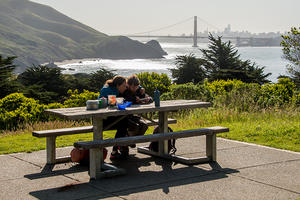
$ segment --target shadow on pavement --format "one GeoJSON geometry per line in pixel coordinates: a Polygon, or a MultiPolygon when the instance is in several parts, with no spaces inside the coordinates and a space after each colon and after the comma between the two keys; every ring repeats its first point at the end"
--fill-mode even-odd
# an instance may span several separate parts
{"type": "MultiPolygon", "coordinates": [[[[160,189],[165,193],[169,193],[169,188],[184,185],[227,178],[227,174],[236,173],[240,171],[233,169],[223,168],[216,162],[209,163],[211,169],[201,168],[201,165],[193,166],[180,165],[175,163],[157,158],[150,157],[144,158],[139,158],[132,156],[126,161],[114,162],[113,164],[124,169],[128,172],[125,176],[121,176],[96,180],[91,180],[85,183],[75,182],[61,187],[29,192],[34,197],[42,200],[49,199],[59,199],[60,196],[72,193],[73,194],[89,187],[97,190],[96,191],[88,194],[85,198],[92,199],[99,199],[116,196],[127,195],[135,193],[155,190],[160,189]],[[100,191],[102,195],[98,195],[100,191]]],[[[73,173],[87,171],[89,168],[77,165],[68,169],[53,171],[49,174],[48,169],[43,170],[40,175],[34,174],[26,175],[27,178],[32,179],[43,178],[43,177],[59,175],[67,173],[73,173]]]]}
{"type": "Polygon", "coordinates": [[[24,175],[24,177],[29,179],[32,180],[36,179],[49,177],[63,175],[75,173],[87,171],[88,169],[88,167],[86,166],[82,166],[78,164],[78,165],[71,166],[70,168],[64,169],[60,169],[54,170],[55,164],[46,164],[43,168],[41,172],[40,173],[36,173],[32,174],[24,175]]]}

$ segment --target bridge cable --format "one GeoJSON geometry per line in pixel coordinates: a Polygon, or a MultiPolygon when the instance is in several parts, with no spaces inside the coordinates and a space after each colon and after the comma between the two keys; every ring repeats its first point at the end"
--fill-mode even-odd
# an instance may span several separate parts
{"type": "Polygon", "coordinates": [[[205,20],[197,16],[197,20],[198,19],[206,24],[219,31],[220,31],[220,29],[213,25],[209,23],[205,20]]]}
{"type": "Polygon", "coordinates": [[[173,27],[174,26],[184,23],[194,18],[192,17],[190,17],[186,19],[170,25],[155,29],[148,31],[142,32],[131,34],[129,35],[136,35],[145,34],[158,31],[173,27]]]}

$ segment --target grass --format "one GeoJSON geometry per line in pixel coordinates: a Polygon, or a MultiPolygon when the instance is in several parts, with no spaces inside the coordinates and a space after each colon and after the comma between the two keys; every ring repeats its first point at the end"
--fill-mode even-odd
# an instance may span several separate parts
{"type": "MultiPolygon", "coordinates": [[[[299,110],[278,110],[274,109],[251,113],[240,113],[233,110],[219,109],[199,109],[191,111],[186,111],[172,115],[172,117],[178,118],[178,123],[171,126],[174,131],[203,127],[216,126],[230,127],[230,132],[217,135],[224,138],[225,138],[268,146],[276,148],[300,152],[300,114],[299,110]]],[[[31,133],[34,130],[39,130],[91,125],[87,122],[59,121],[55,121],[53,122],[39,123],[31,125],[27,125],[24,129],[15,131],[5,131],[0,134],[0,154],[4,154],[20,152],[30,152],[45,149],[46,143],[45,138],[37,138],[32,136],[31,133]]],[[[92,140],[92,134],[76,134],[78,135],[73,135],[57,137],[57,147],[72,146],[74,142],[92,140]]],[[[104,133],[104,138],[110,138],[114,137],[114,131],[108,131],[104,133]]],[[[154,127],[150,127],[146,134],[151,134],[154,127]]]]}
{"type": "Polygon", "coordinates": [[[205,110],[197,110],[192,112],[186,117],[182,115],[175,129],[184,129],[201,127],[212,126],[222,126],[230,128],[230,132],[217,135],[224,138],[226,138],[246,142],[252,143],[283,149],[300,152],[300,114],[299,110],[278,110],[274,109],[270,110],[264,110],[260,112],[250,113],[249,112],[241,113],[230,110],[205,110]]]}

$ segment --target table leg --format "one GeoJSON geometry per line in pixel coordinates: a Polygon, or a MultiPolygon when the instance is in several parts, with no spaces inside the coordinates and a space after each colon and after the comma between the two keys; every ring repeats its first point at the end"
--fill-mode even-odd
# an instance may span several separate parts
{"type": "Polygon", "coordinates": [[[47,160],[47,164],[55,164],[56,162],[56,136],[50,136],[52,137],[47,137],[46,140],[46,144],[47,160]]]}
{"type": "MultiPolygon", "coordinates": [[[[166,112],[159,112],[159,132],[162,133],[167,133],[168,131],[168,113],[166,112]]],[[[164,155],[168,154],[168,140],[162,140],[164,141],[159,141],[159,155],[164,155]]]]}
{"type": "MultiPolygon", "coordinates": [[[[104,163],[103,158],[103,148],[93,148],[91,149],[90,150],[90,167],[89,171],[91,180],[92,179],[99,179],[105,177],[110,177],[114,176],[123,175],[127,172],[123,169],[115,167],[115,166],[104,163]]],[[[103,123],[103,119],[101,118],[93,118],[93,140],[103,140],[103,130],[104,132],[103,123]]]]}
{"type": "MultiPolygon", "coordinates": [[[[202,163],[206,163],[210,161],[215,161],[216,159],[216,134],[212,134],[214,135],[210,135],[206,136],[206,147],[207,157],[202,157],[188,158],[171,154],[168,153],[168,140],[163,141],[159,141],[159,152],[155,152],[151,150],[147,147],[138,147],[137,152],[141,153],[166,159],[176,162],[188,165],[193,165],[202,163]]],[[[164,132],[167,133],[168,131],[168,119],[167,112],[159,112],[159,125],[160,133],[164,132]]]]}
{"type": "MultiPolygon", "coordinates": [[[[103,164],[103,148],[97,148],[93,149],[90,149],[90,177],[91,179],[95,179],[100,178],[101,171],[101,167],[103,164]]],[[[93,118],[93,140],[102,140],[103,138],[103,119],[101,118],[93,118]]]]}
{"type": "Polygon", "coordinates": [[[206,155],[210,160],[211,161],[216,161],[217,152],[216,151],[216,134],[211,134],[213,135],[206,135],[206,155]]]}

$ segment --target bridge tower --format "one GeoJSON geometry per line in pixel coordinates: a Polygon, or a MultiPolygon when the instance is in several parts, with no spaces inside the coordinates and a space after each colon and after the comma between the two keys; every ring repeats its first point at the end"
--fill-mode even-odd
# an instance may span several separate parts
{"type": "Polygon", "coordinates": [[[197,16],[194,16],[194,28],[193,43],[193,47],[198,47],[197,42],[197,16]]]}

